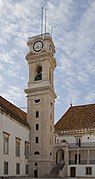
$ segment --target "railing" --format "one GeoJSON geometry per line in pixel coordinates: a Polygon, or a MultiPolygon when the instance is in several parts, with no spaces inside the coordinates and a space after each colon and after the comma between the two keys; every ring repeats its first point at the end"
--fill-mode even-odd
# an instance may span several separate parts
{"type": "Polygon", "coordinates": [[[70,160],[69,163],[69,165],[77,165],[77,164],[79,165],[83,165],[87,164],[87,160],[82,160],[77,163],[78,162],[74,160],[70,160]]]}
{"type": "Polygon", "coordinates": [[[51,38],[50,33],[45,33],[31,37],[28,37],[28,42],[32,40],[34,38],[38,36],[39,37],[40,36],[44,37],[48,37],[51,38]]]}
{"type": "Polygon", "coordinates": [[[95,160],[88,160],[90,161],[85,160],[81,160],[77,163],[78,162],[74,160],[70,160],[69,163],[69,165],[78,165],[76,164],[80,165],[93,164],[95,164],[95,160]]]}
{"type": "Polygon", "coordinates": [[[69,148],[76,148],[81,147],[79,148],[84,147],[82,148],[87,147],[95,147],[95,142],[85,142],[83,143],[78,144],[76,143],[69,143],[69,148]]]}
{"type": "Polygon", "coordinates": [[[54,143],[54,147],[60,147],[58,146],[62,147],[65,147],[66,145],[66,143],[58,142],[56,143],[54,143]]]}
{"type": "Polygon", "coordinates": [[[89,160],[89,164],[95,164],[95,160],[89,160]]]}

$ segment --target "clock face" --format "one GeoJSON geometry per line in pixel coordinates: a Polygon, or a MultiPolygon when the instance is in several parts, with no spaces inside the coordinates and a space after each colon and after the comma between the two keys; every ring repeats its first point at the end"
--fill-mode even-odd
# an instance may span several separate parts
{"type": "Polygon", "coordinates": [[[43,42],[41,41],[36,41],[33,46],[34,51],[39,52],[43,47],[43,42]]]}

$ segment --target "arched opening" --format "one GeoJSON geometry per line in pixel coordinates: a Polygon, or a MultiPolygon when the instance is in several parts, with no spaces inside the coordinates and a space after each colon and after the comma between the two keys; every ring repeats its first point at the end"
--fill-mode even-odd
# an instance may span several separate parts
{"type": "Polygon", "coordinates": [[[36,69],[35,81],[42,80],[42,66],[38,65],[36,69]]]}
{"type": "Polygon", "coordinates": [[[56,162],[57,164],[62,163],[64,163],[64,150],[62,149],[60,149],[56,151],[56,162]]]}
{"type": "Polygon", "coordinates": [[[33,153],[35,154],[33,155],[37,155],[41,154],[37,151],[33,153]]]}

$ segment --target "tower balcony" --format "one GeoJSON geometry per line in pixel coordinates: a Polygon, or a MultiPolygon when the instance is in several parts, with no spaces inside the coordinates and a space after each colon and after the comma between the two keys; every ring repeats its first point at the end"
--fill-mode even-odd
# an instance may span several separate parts
{"type": "Polygon", "coordinates": [[[29,43],[36,38],[41,38],[39,37],[44,38],[49,38],[51,41],[52,38],[50,34],[51,33],[45,33],[31,37],[28,37],[28,43],[29,43]]]}

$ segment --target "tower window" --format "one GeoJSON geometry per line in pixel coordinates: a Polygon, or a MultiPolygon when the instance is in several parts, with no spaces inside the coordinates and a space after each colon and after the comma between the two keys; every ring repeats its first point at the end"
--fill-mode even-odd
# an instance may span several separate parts
{"type": "Polygon", "coordinates": [[[52,120],[52,114],[50,114],[50,120],[52,120]]]}
{"type": "Polygon", "coordinates": [[[39,111],[36,111],[36,118],[39,118],[39,111]]]}
{"type": "Polygon", "coordinates": [[[36,72],[35,81],[42,80],[42,68],[39,64],[36,69],[36,72]]]}
{"type": "Polygon", "coordinates": [[[35,139],[36,141],[34,142],[39,143],[39,138],[37,136],[35,139]]]}
{"type": "Polygon", "coordinates": [[[36,130],[39,130],[39,124],[36,124],[36,130]]]}
{"type": "Polygon", "coordinates": [[[38,99],[34,101],[36,102],[34,103],[39,103],[40,101],[40,99],[38,99]]]}
{"type": "Polygon", "coordinates": [[[51,105],[52,107],[52,103],[51,101],[51,105]]]}
{"type": "Polygon", "coordinates": [[[40,154],[37,150],[34,154],[35,155],[39,155],[40,154]]]}

